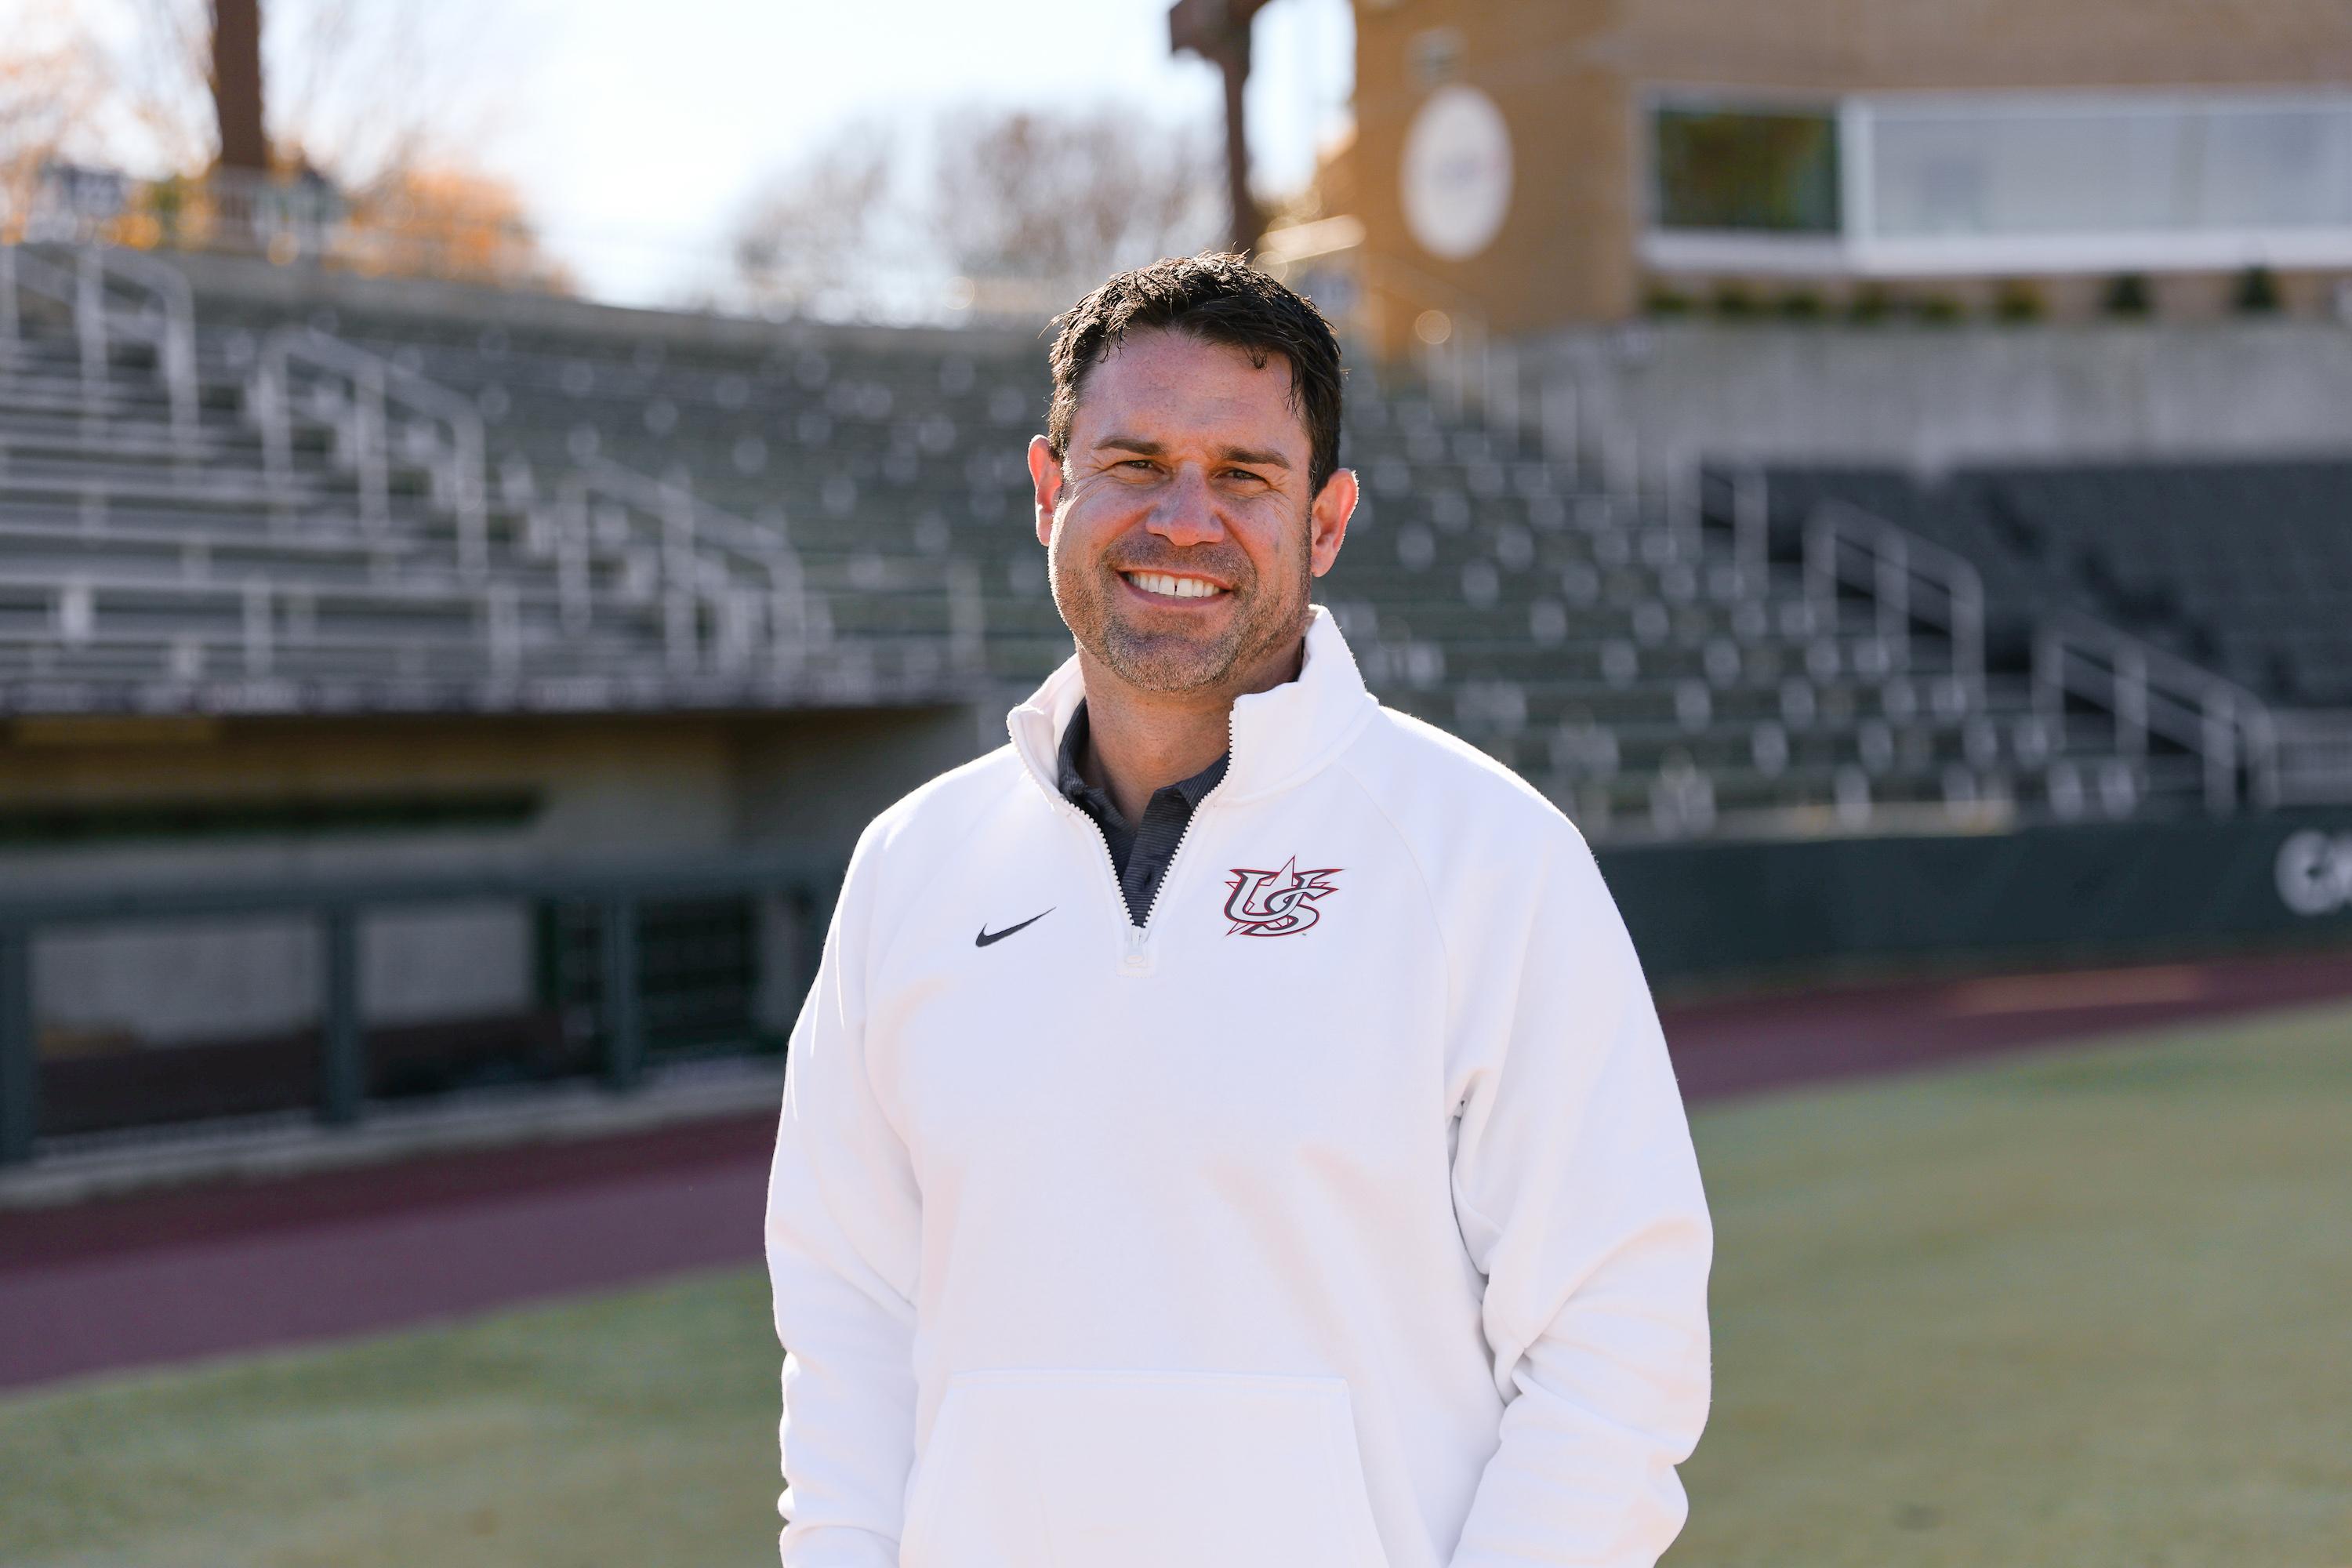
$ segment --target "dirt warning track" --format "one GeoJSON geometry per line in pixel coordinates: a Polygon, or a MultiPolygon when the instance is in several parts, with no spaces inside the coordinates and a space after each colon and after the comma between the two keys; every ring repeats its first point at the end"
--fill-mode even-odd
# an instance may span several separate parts
{"type": "MultiPolygon", "coordinates": [[[[43,1210],[0,1212],[0,1388],[373,1331],[757,1258],[774,1113],[762,1111],[571,1142],[542,1142],[259,1182],[206,1184],[43,1210]]],[[[1693,1004],[1666,1009],[1665,1029],[1686,1096],[1695,1102],[1838,1078],[1922,1068],[1979,1055],[2268,1007],[2352,997],[2352,954],[2330,954],[1855,987],[1693,1004]]]]}

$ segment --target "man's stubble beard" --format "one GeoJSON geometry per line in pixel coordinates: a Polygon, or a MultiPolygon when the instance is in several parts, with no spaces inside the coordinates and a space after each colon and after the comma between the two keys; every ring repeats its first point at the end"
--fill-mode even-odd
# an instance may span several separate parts
{"type": "Polygon", "coordinates": [[[1062,545],[1067,535],[1057,524],[1049,553],[1049,581],[1055,605],[1078,645],[1123,680],[1140,689],[1169,693],[1210,689],[1226,685],[1298,641],[1308,623],[1311,574],[1311,517],[1301,519],[1294,589],[1277,597],[1241,554],[1171,554],[1152,558],[1122,558],[1119,564],[1129,571],[1211,571],[1230,581],[1236,611],[1224,633],[1206,643],[1177,633],[1148,633],[1113,608],[1123,583],[1110,558],[1120,553],[1115,549],[1088,560],[1077,561],[1062,545]]]}

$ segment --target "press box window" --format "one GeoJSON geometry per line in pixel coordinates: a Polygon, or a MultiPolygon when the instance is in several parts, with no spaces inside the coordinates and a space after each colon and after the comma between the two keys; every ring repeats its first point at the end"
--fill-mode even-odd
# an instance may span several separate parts
{"type": "Polygon", "coordinates": [[[1651,120],[1655,226],[1667,230],[1734,231],[1835,236],[1841,227],[1838,124],[1830,110],[1774,110],[1659,108],[1651,120]]]}

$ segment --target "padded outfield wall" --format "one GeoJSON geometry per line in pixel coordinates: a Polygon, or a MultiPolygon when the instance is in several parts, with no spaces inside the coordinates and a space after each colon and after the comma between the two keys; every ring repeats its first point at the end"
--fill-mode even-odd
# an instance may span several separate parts
{"type": "Polygon", "coordinates": [[[2179,822],[2039,826],[1997,836],[1879,837],[1602,847],[1597,855],[1654,985],[1726,987],[1747,980],[1806,979],[1919,969],[2057,964],[2352,942],[2352,809],[2179,822]]]}

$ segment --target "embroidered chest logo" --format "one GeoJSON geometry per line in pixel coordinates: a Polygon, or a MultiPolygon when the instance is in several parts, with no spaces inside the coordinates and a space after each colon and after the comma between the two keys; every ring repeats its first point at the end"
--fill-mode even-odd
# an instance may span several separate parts
{"type": "Polygon", "coordinates": [[[1316,924],[1319,917],[1317,902],[1338,889],[1330,880],[1342,868],[1297,871],[1295,856],[1278,870],[1234,868],[1227,884],[1230,891],[1223,911],[1232,923],[1227,933],[1265,937],[1294,935],[1316,924]]]}

